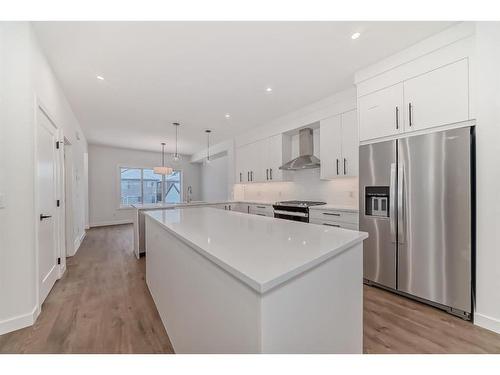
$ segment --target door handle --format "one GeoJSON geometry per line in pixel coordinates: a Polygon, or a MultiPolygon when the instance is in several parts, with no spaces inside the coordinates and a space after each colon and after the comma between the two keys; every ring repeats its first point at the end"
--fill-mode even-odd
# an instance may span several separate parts
{"type": "Polygon", "coordinates": [[[40,214],[40,221],[42,221],[44,219],[50,218],[53,216],[49,215],[40,214]]]}
{"type": "Polygon", "coordinates": [[[343,162],[344,175],[346,175],[346,157],[345,159],[344,157],[343,162]]]}
{"type": "Polygon", "coordinates": [[[404,164],[401,164],[398,168],[397,176],[398,184],[398,190],[397,201],[398,211],[397,215],[398,225],[398,243],[404,244],[405,240],[405,219],[404,214],[405,216],[404,207],[405,203],[404,199],[405,195],[404,185],[405,181],[404,176],[404,164]]]}
{"type": "Polygon", "coordinates": [[[395,192],[396,186],[396,163],[391,163],[390,171],[390,175],[389,208],[389,216],[390,228],[391,242],[396,244],[396,190],[395,192]]]}
{"type": "Polygon", "coordinates": [[[396,123],[396,129],[399,129],[399,108],[397,105],[395,109],[396,123]]]}
{"type": "Polygon", "coordinates": [[[336,174],[339,175],[339,160],[337,157],[336,162],[336,174]]]}
{"type": "Polygon", "coordinates": [[[409,112],[409,126],[411,127],[413,125],[412,122],[412,105],[410,101],[408,108],[409,112]]]}

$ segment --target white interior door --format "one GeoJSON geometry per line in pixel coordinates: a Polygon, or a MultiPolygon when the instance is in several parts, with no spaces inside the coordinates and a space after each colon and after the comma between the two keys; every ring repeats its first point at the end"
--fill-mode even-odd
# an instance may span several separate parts
{"type": "Polygon", "coordinates": [[[58,277],[58,267],[57,263],[58,253],[58,241],[56,221],[56,203],[57,161],[56,150],[57,130],[44,113],[39,109],[38,117],[37,142],[37,163],[38,219],[38,258],[39,280],[39,303],[42,304],[58,277]]]}

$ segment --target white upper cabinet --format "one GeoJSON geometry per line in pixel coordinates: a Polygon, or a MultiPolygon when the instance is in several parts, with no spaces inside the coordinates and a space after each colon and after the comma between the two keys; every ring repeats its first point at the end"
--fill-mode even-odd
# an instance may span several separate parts
{"type": "Polygon", "coordinates": [[[290,141],[288,136],[280,134],[236,148],[236,174],[235,179],[237,183],[267,182],[276,181],[284,181],[288,174],[280,170],[279,167],[290,159],[290,141]]]}
{"type": "Polygon", "coordinates": [[[408,80],[404,82],[405,121],[405,127],[406,131],[412,131],[417,130],[464,121],[469,119],[469,107],[468,64],[468,60],[464,59],[408,80]]]}
{"type": "Polygon", "coordinates": [[[358,98],[359,122],[359,140],[362,141],[383,137],[395,135],[403,131],[402,119],[403,111],[403,83],[397,84],[358,98]]]}
{"type": "Polygon", "coordinates": [[[359,147],[357,119],[357,114],[356,109],[348,112],[322,120],[320,123],[320,162],[321,160],[320,175],[321,179],[330,179],[339,177],[354,176],[358,176],[358,159],[359,147]]]}
{"type": "Polygon", "coordinates": [[[263,167],[265,169],[265,173],[266,181],[283,181],[283,171],[278,168],[285,162],[283,155],[286,154],[286,146],[283,134],[279,134],[266,139],[266,148],[265,161],[263,167]]]}
{"type": "Polygon", "coordinates": [[[341,140],[342,125],[341,116],[337,115],[320,121],[320,179],[328,179],[338,177],[340,172],[340,166],[342,155],[342,138],[341,140]]]}
{"type": "Polygon", "coordinates": [[[342,131],[341,135],[342,143],[342,171],[344,176],[352,176],[350,177],[358,176],[359,150],[358,128],[357,123],[357,110],[353,110],[341,115],[342,121],[342,131]]]}

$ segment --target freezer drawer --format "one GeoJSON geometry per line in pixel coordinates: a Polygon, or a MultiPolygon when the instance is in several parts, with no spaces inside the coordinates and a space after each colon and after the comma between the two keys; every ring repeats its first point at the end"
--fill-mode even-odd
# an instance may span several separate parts
{"type": "Polygon", "coordinates": [[[471,312],[471,184],[470,149],[470,128],[462,128],[402,139],[398,141],[398,289],[405,293],[466,312],[471,312]]]}

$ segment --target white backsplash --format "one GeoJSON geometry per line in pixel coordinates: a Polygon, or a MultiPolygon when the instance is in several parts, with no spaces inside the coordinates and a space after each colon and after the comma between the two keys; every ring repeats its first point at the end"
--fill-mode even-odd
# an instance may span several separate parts
{"type": "Polygon", "coordinates": [[[233,196],[234,200],[246,200],[267,201],[272,202],[286,200],[317,200],[324,201],[330,204],[337,204],[341,206],[358,206],[358,178],[340,178],[329,181],[320,180],[320,169],[310,169],[308,170],[291,172],[293,182],[281,182],[259,183],[240,185],[241,184],[234,185],[233,196]]]}

